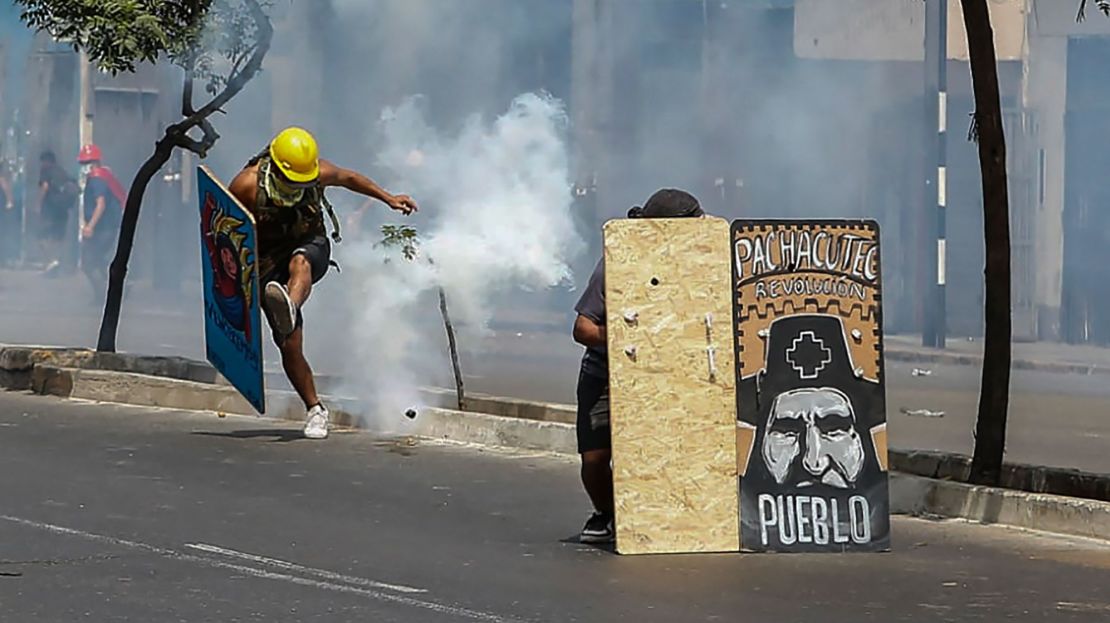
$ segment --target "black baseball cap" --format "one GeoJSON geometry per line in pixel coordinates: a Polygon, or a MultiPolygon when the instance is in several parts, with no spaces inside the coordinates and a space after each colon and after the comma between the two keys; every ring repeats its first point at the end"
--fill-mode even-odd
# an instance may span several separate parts
{"type": "Polygon", "coordinates": [[[699,217],[705,214],[696,198],[688,192],[671,188],[658,190],[643,206],[635,206],[628,211],[628,218],[670,218],[699,217]]]}

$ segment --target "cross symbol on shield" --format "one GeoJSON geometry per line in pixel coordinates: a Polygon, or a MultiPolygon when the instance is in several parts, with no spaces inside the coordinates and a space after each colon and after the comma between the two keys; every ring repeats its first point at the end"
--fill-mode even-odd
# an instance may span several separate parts
{"type": "Polygon", "coordinates": [[[832,361],[832,352],[818,336],[812,331],[802,331],[793,341],[790,347],[786,351],[786,359],[793,369],[799,373],[801,379],[808,380],[816,379],[821,371],[832,361]]]}

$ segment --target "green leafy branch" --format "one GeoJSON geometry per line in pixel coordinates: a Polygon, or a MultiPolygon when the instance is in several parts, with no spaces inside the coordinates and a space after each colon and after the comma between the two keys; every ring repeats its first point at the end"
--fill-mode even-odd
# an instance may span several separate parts
{"type": "MultiPolygon", "coordinates": [[[[382,239],[374,246],[389,249],[398,249],[406,261],[415,261],[419,254],[419,236],[416,228],[406,225],[396,225],[386,224],[381,226],[382,239]]],[[[448,346],[456,387],[458,409],[462,412],[466,410],[464,383],[459,357],[456,334],[448,310],[446,295],[444,288],[439,285],[438,292],[440,310],[448,340],[448,346]]],[[[429,256],[425,259],[430,265],[434,265],[434,261],[429,256]]]]}

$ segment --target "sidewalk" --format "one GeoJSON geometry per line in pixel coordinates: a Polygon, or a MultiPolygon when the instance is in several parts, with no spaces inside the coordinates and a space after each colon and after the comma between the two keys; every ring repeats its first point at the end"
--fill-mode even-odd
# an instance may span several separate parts
{"type": "MultiPolygon", "coordinates": [[[[1018,369],[1087,374],[1110,374],[1110,347],[1045,342],[1012,343],[1013,368],[1018,369]]],[[[885,355],[891,361],[952,364],[957,365],[981,365],[983,342],[982,338],[950,338],[945,349],[923,348],[920,335],[908,334],[888,334],[884,337],[885,355]]],[[[561,337],[569,335],[573,320],[570,315],[541,310],[503,309],[490,325],[492,329],[506,331],[521,331],[525,333],[558,333],[561,337]]]]}
{"type": "MultiPolygon", "coordinates": [[[[1110,374],[1110,348],[1088,345],[1080,345],[1046,342],[1012,343],[1013,368],[1054,372],[1090,374],[1110,374]]],[[[895,361],[947,363],[965,365],[978,365],[982,362],[983,342],[981,338],[967,339],[948,339],[945,350],[922,347],[920,335],[885,335],[885,352],[887,359],[895,361]]]]}

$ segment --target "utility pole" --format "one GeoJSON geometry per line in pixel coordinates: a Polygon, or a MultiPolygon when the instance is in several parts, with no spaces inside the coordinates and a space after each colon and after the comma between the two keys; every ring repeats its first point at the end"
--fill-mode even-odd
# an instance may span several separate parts
{"type": "Polygon", "coordinates": [[[926,0],[925,39],[925,84],[926,120],[925,197],[924,206],[935,206],[935,227],[925,229],[932,239],[924,244],[929,253],[928,264],[933,277],[924,306],[923,346],[945,349],[947,332],[946,311],[946,285],[947,277],[946,228],[947,179],[946,162],[947,106],[947,42],[948,0],[926,0]]]}
{"type": "MultiPolygon", "coordinates": [[[[92,143],[93,139],[93,114],[90,104],[91,89],[90,70],[90,64],[86,53],[83,49],[79,54],[78,60],[79,76],[79,148],[92,143]]],[[[80,171],[79,176],[79,184],[81,192],[78,201],[78,214],[77,249],[75,261],[77,268],[81,269],[82,254],[80,250],[83,229],[85,225],[84,189],[87,182],[85,171],[80,171]]]]}
{"type": "Polygon", "coordinates": [[[607,83],[611,78],[607,66],[607,16],[611,13],[610,0],[574,0],[572,4],[572,45],[571,122],[576,222],[588,245],[590,252],[583,254],[582,264],[576,267],[575,273],[589,275],[594,257],[600,253],[602,244],[601,233],[602,221],[599,214],[599,185],[603,184],[605,134],[608,130],[611,101],[608,96],[612,88],[607,83]]]}

